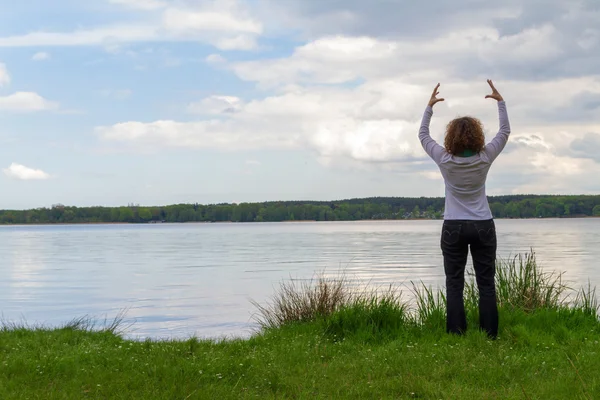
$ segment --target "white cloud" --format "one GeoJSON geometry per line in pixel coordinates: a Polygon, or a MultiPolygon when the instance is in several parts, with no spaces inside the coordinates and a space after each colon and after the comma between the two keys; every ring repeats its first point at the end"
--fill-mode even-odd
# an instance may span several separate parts
{"type": "Polygon", "coordinates": [[[200,101],[189,104],[187,108],[188,112],[196,114],[211,114],[215,115],[233,113],[237,112],[243,107],[243,102],[240,98],[233,96],[211,96],[200,101]]]}
{"type": "Polygon", "coordinates": [[[10,84],[11,79],[5,64],[1,63],[0,64],[0,87],[10,84]]]}
{"type": "Polygon", "coordinates": [[[45,52],[38,52],[32,56],[32,60],[35,61],[42,61],[47,60],[51,58],[51,56],[49,53],[45,52]]]}
{"type": "MultiPolygon", "coordinates": [[[[564,155],[545,153],[530,153],[525,152],[520,153],[521,161],[516,161],[521,167],[517,170],[513,169],[500,172],[506,175],[508,181],[504,186],[503,193],[511,192],[515,194],[530,193],[574,193],[586,188],[586,192],[597,192],[597,183],[591,178],[600,174],[600,165],[592,160],[584,159],[574,159],[564,155]]],[[[497,169],[493,174],[500,174],[497,169]]],[[[508,161],[503,165],[510,165],[508,161]]]]}
{"type": "Polygon", "coordinates": [[[216,47],[222,50],[251,50],[257,48],[258,45],[256,41],[256,37],[248,35],[240,35],[233,37],[228,37],[217,40],[215,44],[216,47]]]}
{"type": "Polygon", "coordinates": [[[175,147],[226,149],[239,149],[271,147],[276,148],[296,146],[294,138],[270,132],[256,137],[250,132],[236,131],[218,121],[206,121],[185,123],[168,120],[162,120],[150,123],[135,122],[133,121],[116,124],[112,126],[96,128],[96,132],[105,140],[132,144],[137,147],[144,148],[158,148],[162,142],[163,146],[175,147]]]}
{"type": "Polygon", "coordinates": [[[13,179],[24,180],[42,180],[49,179],[51,176],[47,173],[39,169],[29,168],[23,165],[15,163],[12,163],[8,168],[4,168],[3,171],[6,176],[13,179]]]}
{"type": "Polygon", "coordinates": [[[142,41],[155,40],[159,37],[156,27],[151,25],[129,25],[117,25],[86,30],[79,30],[71,32],[34,32],[23,35],[6,37],[0,38],[0,47],[65,46],[102,45],[108,45],[123,42],[137,42],[142,41]]]}
{"type": "Polygon", "coordinates": [[[230,67],[242,80],[255,81],[267,86],[273,86],[292,83],[341,83],[351,81],[361,76],[374,75],[367,72],[374,72],[392,61],[398,51],[396,43],[364,37],[343,37],[339,36],[320,39],[297,48],[292,56],[286,58],[243,62],[231,64],[230,67]]]}
{"type": "Polygon", "coordinates": [[[166,6],[166,2],[155,0],[108,0],[110,4],[115,4],[125,6],[133,9],[148,10],[155,10],[160,9],[166,6]]]}
{"type": "Polygon", "coordinates": [[[418,94],[418,89],[389,82],[376,87],[371,85],[350,91],[331,88],[318,90],[297,89],[281,95],[245,103],[233,96],[213,96],[189,106],[189,110],[199,113],[221,115],[220,119],[205,120],[196,122],[157,121],[152,123],[130,122],[97,128],[102,139],[122,142],[143,147],[163,146],[232,149],[281,147],[286,148],[310,148],[323,157],[347,157],[364,161],[386,161],[409,158],[419,155],[414,121],[405,121],[400,118],[414,119],[416,108],[410,104],[417,104],[409,93],[418,94]],[[385,88],[396,94],[390,99],[382,99],[382,94],[375,91],[385,88]],[[404,112],[395,112],[396,107],[404,112]]]}
{"type": "Polygon", "coordinates": [[[171,8],[166,10],[163,16],[163,27],[168,30],[180,34],[207,31],[217,32],[221,31],[229,33],[232,32],[241,32],[257,34],[262,33],[262,24],[250,18],[241,17],[220,11],[196,11],[183,9],[171,8]]]}
{"type": "Polygon", "coordinates": [[[0,97],[0,110],[11,111],[20,111],[27,112],[49,110],[53,110],[58,109],[58,104],[45,99],[38,94],[33,92],[17,92],[8,96],[0,97]]]}
{"type": "Polygon", "coordinates": [[[205,59],[206,62],[212,64],[222,64],[226,62],[227,61],[224,57],[219,54],[212,54],[208,56],[205,59]]]}
{"type": "Polygon", "coordinates": [[[581,173],[586,160],[576,159],[566,156],[554,155],[556,154],[542,153],[539,152],[532,155],[533,161],[530,163],[541,172],[543,172],[550,176],[566,176],[577,175],[581,173]]]}
{"type": "Polygon", "coordinates": [[[410,74],[415,81],[429,80],[436,76],[455,76],[464,73],[463,66],[467,69],[479,68],[489,70],[491,66],[518,66],[545,62],[561,53],[556,42],[558,34],[550,24],[536,29],[531,29],[509,36],[502,36],[495,28],[470,28],[448,33],[433,39],[410,40],[406,39],[390,40],[364,36],[345,36],[339,35],[320,38],[296,48],[291,57],[234,63],[229,66],[241,79],[259,82],[262,86],[270,87],[292,83],[315,83],[338,84],[352,81],[360,78],[367,79],[382,78],[410,74]]]}
{"type": "Polygon", "coordinates": [[[545,141],[541,136],[534,134],[513,134],[511,138],[511,143],[519,146],[523,146],[535,149],[544,150],[550,150],[554,147],[545,141]]]}
{"type": "MultiPolygon", "coordinates": [[[[263,27],[260,22],[247,15],[236,2],[224,2],[234,4],[224,7],[217,3],[205,3],[203,7],[188,8],[166,7],[161,12],[161,18],[138,23],[123,23],[85,29],[80,29],[70,32],[50,32],[40,31],[16,36],[0,37],[0,47],[65,46],[103,46],[108,49],[113,49],[123,43],[184,41],[200,41],[212,44],[223,50],[248,50],[256,47],[256,37],[262,33],[263,27]]],[[[118,3],[132,7],[147,9],[161,9],[165,4],[157,1],[125,0],[118,0],[118,3]]]]}

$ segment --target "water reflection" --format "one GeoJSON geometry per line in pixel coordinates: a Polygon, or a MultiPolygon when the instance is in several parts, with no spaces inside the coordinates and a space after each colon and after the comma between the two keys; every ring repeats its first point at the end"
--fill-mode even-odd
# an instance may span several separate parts
{"type": "Polygon", "coordinates": [[[15,288],[13,295],[16,300],[20,299],[27,291],[21,291],[17,288],[42,288],[45,283],[39,280],[42,275],[41,272],[44,268],[44,262],[41,257],[44,253],[42,248],[35,251],[28,251],[36,245],[39,239],[37,234],[29,232],[23,232],[12,236],[10,242],[6,244],[8,250],[5,254],[5,257],[9,258],[13,268],[9,270],[10,275],[7,279],[3,279],[10,287],[15,288]]]}
{"type": "MultiPolygon", "coordinates": [[[[122,309],[128,309],[127,319],[136,323],[129,332],[134,337],[170,337],[248,335],[252,327],[253,299],[264,303],[284,279],[310,279],[320,272],[336,276],[342,271],[359,288],[367,282],[372,286],[421,282],[436,287],[443,283],[442,259],[439,244],[440,221],[424,221],[315,223],[230,224],[54,226],[0,227],[0,279],[2,313],[5,319],[56,324],[84,315],[113,317],[122,309]]],[[[595,263],[600,251],[596,246],[600,238],[600,219],[497,221],[500,256],[505,257],[535,249],[543,266],[566,272],[565,278],[584,285],[589,277],[594,285],[600,283],[595,263]]]]}

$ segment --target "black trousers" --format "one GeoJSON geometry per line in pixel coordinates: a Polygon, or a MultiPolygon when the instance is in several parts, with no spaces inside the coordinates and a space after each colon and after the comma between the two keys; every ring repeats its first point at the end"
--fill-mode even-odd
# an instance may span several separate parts
{"type": "Polygon", "coordinates": [[[465,332],[467,328],[463,294],[465,282],[464,273],[470,246],[479,294],[479,317],[480,329],[484,330],[492,338],[496,338],[498,331],[498,314],[495,285],[495,270],[497,241],[494,220],[477,221],[473,220],[446,220],[443,224],[441,239],[441,245],[444,261],[444,267],[446,278],[447,315],[446,325],[447,332],[461,334],[465,332]]]}

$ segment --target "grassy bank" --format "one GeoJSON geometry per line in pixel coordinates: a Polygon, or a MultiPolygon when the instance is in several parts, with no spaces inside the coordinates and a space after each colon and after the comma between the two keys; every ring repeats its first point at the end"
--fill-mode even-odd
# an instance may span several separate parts
{"type": "Polygon", "coordinates": [[[57,330],[28,329],[7,325],[0,334],[0,399],[103,398],[128,399],[328,398],[451,399],[600,399],[600,326],[594,290],[571,291],[559,276],[541,273],[532,256],[502,263],[498,276],[501,328],[498,340],[492,341],[477,330],[476,290],[472,285],[467,288],[469,331],[464,337],[446,335],[444,331],[444,298],[437,293],[416,284],[407,302],[394,290],[354,294],[344,279],[319,279],[309,284],[284,284],[269,304],[259,306],[259,317],[263,330],[248,340],[212,341],[128,341],[117,335],[118,324],[98,331],[81,320],[57,330]]]}

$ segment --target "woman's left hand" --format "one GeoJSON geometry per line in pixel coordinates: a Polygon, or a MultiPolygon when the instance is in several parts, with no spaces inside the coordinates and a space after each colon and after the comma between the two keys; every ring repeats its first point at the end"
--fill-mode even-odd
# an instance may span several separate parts
{"type": "Polygon", "coordinates": [[[439,90],[440,84],[438,83],[433,92],[431,96],[430,100],[428,104],[431,107],[433,107],[437,102],[444,101],[444,98],[437,98],[437,95],[439,95],[438,88],[439,90]]]}

